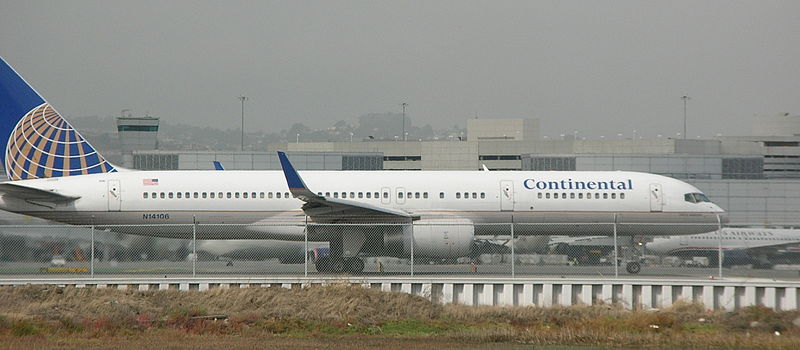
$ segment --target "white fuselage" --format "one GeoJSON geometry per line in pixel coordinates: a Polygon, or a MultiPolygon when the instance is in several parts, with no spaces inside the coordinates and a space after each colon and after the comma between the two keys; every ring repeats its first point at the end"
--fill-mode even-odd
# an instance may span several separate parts
{"type": "MultiPolygon", "coordinates": [[[[301,175],[310,190],[319,195],[404,211],[416,218],[469,221],[475,224],[475,234],[492,234],[493,228],[481,224],[514,223],[517,235],[546,234],[592,235],[611,234],[613,225],[591,225],[598,223],[620,223],[617,233],[655,235],[694,234],[715,230],[724,211],[711,202],[694,203],[683,200],[686,193],[701,192],[696,188],[679,180],[651,174],[631,172],[419,171],[302,171],[301,175]]],[[[198,238],[211,239],[269,238],[301,241],[307,219],[302,209],[303,202],[291,196],[282,171],[125,171],[112,173],[17,181],[13,183],[81,198],[65,204],[42,203],[7,197],[0,199],[0,209],[71,224],[107,226],[112,225],[153,225],[145,227],[117,227],[116,231],[167,237],[186,237],[187,228],[169,225],[198,223],[204,225],[197,232],[198,238]],[[234,231],[221,225],[251,225],[234,231]]],[[[326,237],[308,237],[314,240],[326,240],[326,237]]]]}
{"type": "Polygon", "coordinates": [[[654,254],[663,255],[674,255],[702,251],[717,251],[721,247],[723,251],[732,250],[746,250],[777,246],[795,246],[800,245],[800,230],[786,229],[725,228],[724,228],[719,233],[715,232],[693,235],[674,237],[658,237],[646,244],[646,248],[654,254]]]}

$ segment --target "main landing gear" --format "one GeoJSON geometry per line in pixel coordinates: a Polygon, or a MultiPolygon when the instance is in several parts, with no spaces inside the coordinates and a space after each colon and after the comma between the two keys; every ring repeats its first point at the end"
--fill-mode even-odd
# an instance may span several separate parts
{"type": "Polygon", "coordinates": [[[319,259],[316,263],[316,268],[318,272],[325,273],[345,273],[358,274],[363,272],[365,266],[364,261],[357,256],[360,253],[366,239],[363,229],[350,229],[340,233],[330,241],[330,255],[319,259]]]}

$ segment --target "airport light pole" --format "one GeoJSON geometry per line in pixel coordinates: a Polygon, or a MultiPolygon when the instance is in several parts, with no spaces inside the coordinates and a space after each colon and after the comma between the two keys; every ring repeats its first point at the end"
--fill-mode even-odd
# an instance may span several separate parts
{"type": "Polygon", "coordinates": [[[683,129],[683,139],[687,139],[687,101],[691,99],[692,98],[687,95],[685,95],[680,98],[683,100],[683,110],[684,114],[683,129]]]}
{"type": "Polygon", "coordinates": [[[241,151],[245,150],[244,149],[244,105],[247,98],[247,97],[243,95],[238,97],[237,97],[241,102],[241,151]]]}
{"type": "Polygon", "coordinates": [[[403,102],[401,103],[402,109],[402,134],[400,135],[404,135],[404,141],[407,141],[407,136],[405,130],[405,110],[407,105],[409,105],[405,102],[403,102]]]}

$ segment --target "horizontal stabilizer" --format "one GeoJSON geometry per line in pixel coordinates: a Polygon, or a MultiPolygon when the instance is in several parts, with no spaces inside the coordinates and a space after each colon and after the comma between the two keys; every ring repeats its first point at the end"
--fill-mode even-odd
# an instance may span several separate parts
{"type": "Polygon", "coordinates": [[[4,197],[10,197],[28,201],[40,201],[54,203],[61,203],[73,201],[80,198],[79,196],[69,196],[50,191],[21,185],[7,182],[3,183],[0,183],[0,193],[4,197]]]}

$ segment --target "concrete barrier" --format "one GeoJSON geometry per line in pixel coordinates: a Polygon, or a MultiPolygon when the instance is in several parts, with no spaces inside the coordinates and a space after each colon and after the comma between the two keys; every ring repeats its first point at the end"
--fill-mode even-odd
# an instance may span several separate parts
{"type": "Polygon", "coordinates": [[[34,284],[44,284],[82,288],[114,288],[124,290],[207,290],[217,288],[261,288],[265,287],[304,288],[310,286],[345,283],[392,292],[400,292],[421,296],[438,303],[473,305],[538,306],[542,307],[583,305],[614,304],[630,309],[645,309],[669,307],[680,300],[702,304],[710,310],[733,310],[749,306],[759,305],[779,310],[798,310],[800,282],[745,279],[702,280],[640,279],[556,278],[495,278],[479,277],[469,278],[359,277],[334,276],[313,278],[291,277],[229,277],[113,278],[0,278],[0,286],[12,286],[34,284]]]}

